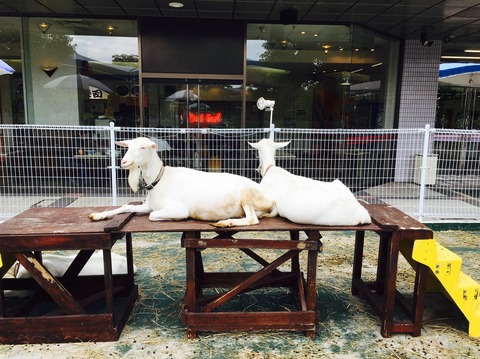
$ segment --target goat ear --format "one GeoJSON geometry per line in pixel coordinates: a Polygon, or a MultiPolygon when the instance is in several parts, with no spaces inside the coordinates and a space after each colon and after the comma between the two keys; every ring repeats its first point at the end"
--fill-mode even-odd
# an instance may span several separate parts
{"type": "Polygon", "coordinates": [[[115,144],[121,147],[128,147],[129,145],[129,141],[127,140],[123,141],[116,141],[115,144]]]}
{"type": "Polygon", "coordinates": [[[159,146],[155,143],[151,143],[150,145],[150,149],[151,148],[156,150],[158,147],[159,146]]]}
{"type": "Polygon", "coordinates": [[[254,143],[248,142],[249,145],[254,148],[258,149],[259,148],[259,144],[258,143],[254,143]]]}
{"type": "Polygon", "coordinates": [[[291,140],[286,142],[275,143],[275,149],[277,149],[285,147],[290,144],[291,140]]]}

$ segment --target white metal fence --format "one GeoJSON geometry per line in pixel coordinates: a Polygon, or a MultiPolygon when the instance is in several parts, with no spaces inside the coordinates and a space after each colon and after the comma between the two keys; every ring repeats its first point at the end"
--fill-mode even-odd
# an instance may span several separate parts
{"type": "Polygon", "coordinates": [[[119,162],[125,150],[115,146],[114,141],[142,136],[150,137],[159,144],[159,155],[167,165],[189,167],[207,171],[223,171],[239,174],[259,181],[257,152],[247,144],[270,136],[270,131],[274,131],[275,142],[291,140],[291,144],[277,153],[277,164],[296,174],[320,180],[329,181],[338,178],[351,188],[357,197],[372,203],[388,203],[423,221],[428,222],[442,220],[475,220],[480,218],[480,164],[479,157],[480,131],[469,131],[434,129],[367,130],[328,130],[279,128],[275,129],[204,129],[121,128],[112,126],[108,127],[0,125],[0,220],[8,218],[32,206],[81,206],[118,205],[143,198],[144,193],[134,194],[127,186],[126,171],[119,169],[119,162]]]}

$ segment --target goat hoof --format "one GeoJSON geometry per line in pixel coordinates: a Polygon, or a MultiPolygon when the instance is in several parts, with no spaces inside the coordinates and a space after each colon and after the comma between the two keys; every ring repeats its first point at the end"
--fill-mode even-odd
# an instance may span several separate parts
{"type": "Polygon", "coordinates": [[[230,227],[231,225],[230,221],[226,220],[221,220],[223,221],[219,221],[215,223],[212,223],[212,225],[218,228],[223,228],[230,227]]]}
{"type": "Polygon", "coordinates": [[[102,219],[103,219],[100,214],[96,213],[93,213],[88,216],[92,221],[98,221],[102,219]]]}

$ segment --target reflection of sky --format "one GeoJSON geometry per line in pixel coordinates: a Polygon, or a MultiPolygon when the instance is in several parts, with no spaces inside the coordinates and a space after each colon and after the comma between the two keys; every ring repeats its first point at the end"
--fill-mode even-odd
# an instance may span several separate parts
{"type": "Polygon", "coordinates": [[[264,44],[265,40],[248,40],[247,43],[247,58],[251,60],[256,60],[256,61],[260,60],[260,55],[264,53],[265,49],[261,46],[264,44]]]}
{"type": "Polygon", "coordinates": [[[76,43],[76,52],[82,55],[99,61],[111,63],[112,61],[112,55],[124,54],[131,55],[131,54],[138,55],[138,41],[137,37],[93,36],[83,36],[75,35],[72,36],[74,45],[76,43]]]}
{"type": "MultiPolygon", "coordinates": [[[[112,59],[112,55],[125,54],[129,55],[131,54],[138,55],[138,37],[92,36],[72,35],[73,43],[76,44],[76,52],[84,56],[100,61],[110,63],[112,59]]],[[[266,40],[247,40],[247,58],[251,60],[259,60],[261,55],[266,51],[262,46],[266,40]]]]}

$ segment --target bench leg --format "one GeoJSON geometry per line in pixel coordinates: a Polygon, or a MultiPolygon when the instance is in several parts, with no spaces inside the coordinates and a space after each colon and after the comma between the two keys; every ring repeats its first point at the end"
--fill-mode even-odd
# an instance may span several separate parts
{"type": "Polygon", "coordinates": [[[362,274],[363,255],[364,247],[364,241],[365,233],[362,231],[356,231],[355,238],[354,256],[353,263],[352,285],[351,288],[352,295],[359,295],[359,290],[355,287],[354,283],[355,279],[360,279],[362,274]]]}

